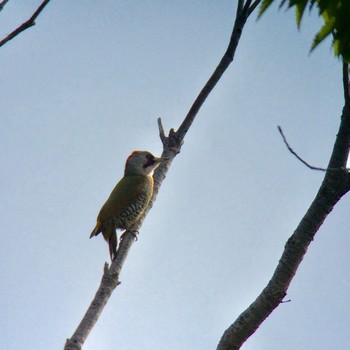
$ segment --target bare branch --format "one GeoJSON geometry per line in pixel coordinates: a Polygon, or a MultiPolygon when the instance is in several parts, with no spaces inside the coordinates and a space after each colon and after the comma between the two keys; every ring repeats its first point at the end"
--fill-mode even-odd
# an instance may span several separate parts
{"type": "MultiPolygon", "coordinates": [[[[338,134],[337,134],[329,164],[321,186],[312,203],[292,235],[288,240],[282,255],[271,279],[257,298],[236,320],[224,333],[217,347],[217,350],[238,350],[242,345],[260,326],[269,315],[282,303],[291,282],[310,244],[324,221],[344,194],[350,190],[350,175],[346,170],[344,166],[349,153],[350,143],[350,109],[344,107],[338,134]],[[328,171],[336,168],[339,171],[328,171]]],[[[296,155],[293,150],[294,155],[305,164],[305,162],[296,155]]],[[[285,142],[288,148],[292,151],[286,140],[285,142]]],[[[283,133],[280,134],[284,137],[283,133]]]]}
{"type": "Polygon", "coordinates": [[[243,6],[243,11],[247,12],[248,8],[249,10],[250,5],[252,2],[252,0],[246,0],[246,2],[243,6]]]}
{"type": "Polygon", "coordinates": [[[324,171],[324,172],[328,170],[327,169],[313,166],[309,164],[300,157],[291,147],[287,141],[285,136],[280,126],[277,126],[278,130],[281,135],[286,146],[291,153],[299,160],[305,165],[309,168],[313,170],[324,171]]]}
{"type": "Polygon", "coordinates": [[[45,0],[38,8],[35,12],[30,18],[1,41],[0,42],[0,47],[2,46],[22,32],[27,29],[35,25],[35,20],[43,10],[45,7],[50,1],[51,0],[45,0]]]}
{"type": "Polygon", "coordinates": [[[237,18],[240,14],[243,8],[244,2],[244,0],[238,0],[237,8],[236,12],[236,16],[237,18]]]}
{"type": "Polygon", "coordinates": [[[278,130],[281,135],[286,146],[291,153],[299,160],[305,165],[312,170],[323,171],[323,172],[330,171],[341,171],[346,170],[348,171],[349,169],[345,167],[335,168],[326,168],[316,167],[311,165],[301,158],[291,147],[286,139],[281,127],[279,126],[277,126],[278,130]]]}
{"type": "Polygon", "coordinates": [[[256,8],[259,4],[260,4],[261,0],[255,0],[251,6],[249,7],[248,11],[248,15],[250,15],[256,8]]]}
{"type": "MultiPolygon", "coordinates": [[[[162,157],[166,158],[155,171],[153,176],[154,180],[154,186],[153,195],[149,205],[140,219],[129,231],[139,231],[146,216],[152,207],[162,183],[166,175],[175,156],[179,153],[184,141],[184,138],[200,108],[233,59],[233,56],[237,46],[245,23],[248,17],[247,13],[243,16],[242,14],[236,19],[228,48],[224,56],[211,77],[198,96],[177,132],[171,129],[168,136],[165,135],[164,129],[160,118],[158,118],[158,126],[160,138],[163,144],[163,150],[162,157]]],[[[130,232],[125,232],[118,248],[117,255],[108,270],[105,269],[104,275],[95,297],[85,315],[83,319],[71,338],[66,340],[65,350],[80,350],[91,330],[97,320],[108,300],[112,292],[119,285],[119,275],[125,260],[134,241],[134,235],[130,232]]]]}
{"type": "Polygon", "coordinates": [[[246,2],[243,7],[242,12],[248,13],[250,5],[251,5],[252,0],[246,0],[246,2]]]}
{"type": "Polygon", "coordinates": [[[104,264],[104,270],[100,285],[99,286],[94,298],[91,303],[82,320],[71,338],[66,340],[64,350],[80,350],[103,310],[109,299],[114,289],[120,284],[119,275],[129,251],[134,241],[134,235],[126,233],[122,241],[119,246],[118,252],[116,257],[112,263],[111,267],[109,269],[107,263],[104,264]]]}
{"type": "Polygon", "coordinates": [[[166,137],[162,123],[160,116],[157,120],[158,125],[159,133],[160,138],[163,145],[164,146],[166,139],[166,137]]]}
{"type": "MultiPolygon", "coordinates": [[[[241,36],[241,34],[247,19],[251,13],[250,11],[243,11],[246,7],[247,3],[251,4],[251,0],[249,0],[244,6],[243,10],[239,11],[238,12],[238,8],[243,5],[241,1],[238,2],[237,14],[228,47],[219,64],[195,100],[188,113],[184,120],[177,131],[177,136],[181,139],[183,139],[193,122],[198,112],[211,92],[214,88],[230,64],[233,60],[236,49],[241,36]]],[[[261,0],[254,1],[254,9],[261,0]]]]}
{"type": "Polygon", "coordinates": [[[4,7],[7,3],[9,0],[3,0],[0,4],[0,11],[2,11],[4,7]]]}
{"type": "Polygon", "coordinates": [[[350,108],[350,92],[349,73],[349,64],[344,62],[343,65],[343,86],[344,94],[345,106],[348,108],[350,108]]]}

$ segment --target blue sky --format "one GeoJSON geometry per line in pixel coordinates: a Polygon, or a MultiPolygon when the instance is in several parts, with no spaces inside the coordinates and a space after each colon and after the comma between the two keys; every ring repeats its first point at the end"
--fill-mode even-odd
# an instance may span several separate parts
{"type": "MultiPolygon", "coordinates": [[[[1,48],[0,98],[1,102],[0,159],[2,171],[0,191],[1,198],[0,273],[2,283],[0,303],[0,349],[62,349],[65,339],[72,334],[95,293],[101,277],[104,261],[108,261],[108,247],[101,237],[88,240],[99,209],[122,174],[125,160],[134,149],[146,149],[159,156],[162,149],[155,120],[161,115],[165,129],[178,128],[197,94],[216,66],[226,48],[231,31],[237,1],[57,1],[53,0],[37,20],[37,24],[1,48]]],[[[214,349],[223,332],[256,297],[269,280],[282,253],[284,245],[310,204],[322,180],[322,173],[309,170],[288,153],[275,126],[281,125],[290,143],[301,156],[313,165],[326,167],[338,127],[342,106],[341,64],[333,55],[328,40],[309,55],[310,44],[321,23],[315,15],[304,16],[301,31],[297,30],[293,11],[278,11],[275,5],[258,21],[253,13],[246,26],[233,63],[206,102],[186,137],[182,152],[176,157],[158,196],[127,259],[118,287],[85,344],[84,349],[214,349]]],[[[243,346],[244,350],[347,349],[349,316],[348,227],[349,198],[345,196],[320,229],[290,287],[287,298],[293,302],[281,305],[243,346]]],[[[1,14],[0,30],[3,37],[33,13],[41,1],[11,0],[1,14]]]]}

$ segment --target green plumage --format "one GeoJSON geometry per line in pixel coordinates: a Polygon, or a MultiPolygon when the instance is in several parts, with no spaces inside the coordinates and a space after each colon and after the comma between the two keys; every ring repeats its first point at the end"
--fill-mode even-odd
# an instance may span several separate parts
{"type": "Polygon", "coordinates": [[[106,241],[109,243],[109,248],[112,261],[116,254],[117,239],[116,234],[116,229],[127,229],[135,223],[140,217],[150,201],[153,191],[153,179],[151,175],[138,175],[130,174],[123,177],[115,187],[107,200],[101,209],[97,219],[97,223],[89,238],[98,235],[101,231],[106,241]]]}
{"type": "Polygon", "coordinates": [[[128,158],[125,165],[124,176],[115,187],[107,200],[101,209],[97,218],[97,223],[89,238],[97,235],[101,232],[108,243],[111,260],[115,260],[117,249],[117,242],[116,229],[128,229],[141,217],[149,203],[153,193],[153,179],[152,174],[153,170],[157,168],[162,161],[168,159],[154,157],[150,152],[144,151],[134,151],[128,158]]]}

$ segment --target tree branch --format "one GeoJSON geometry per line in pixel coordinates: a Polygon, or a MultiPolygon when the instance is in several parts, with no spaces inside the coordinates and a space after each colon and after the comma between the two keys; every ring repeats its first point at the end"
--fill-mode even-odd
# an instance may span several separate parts
{"type": "Polygon", "coordinates": [[[185,136],[200,108],[223,74],[233,59],[233,56],[239,41],[244,25],[250,13],[241,10],[235,21],[234,27],[227,51],[211,77],[198,96],[177,132],[171,129],[168,136],[165,135],[164,129],[160,118],[158,118],[158,125],[160,137],[163,144],[163,148],[162,157],[166,158],[155,171],[153,176],[154,180],[154,192],[150,203],[144,214],[136,224],[131,228],[129,232],[125,232],[118,248],[117,255],[108,270],[105,270],[102,280],[94,299],[77,329],[71,338],[66,340],[65,350],[80,350],[90,332],[97,320],[113,291],[120,283],[118,278],[127,255],[134,241],[134,236],[131,232],[139,231],[147,214],[152,207],[162,183],[165,178],[168,171],[175,156],[180,152],[185,136]]]}
{"type": "Polygon", "coordinates": [[[253,12],[260,3],[262,1],[258,0],[255,0],[251,6],[249,7],[248,12],[248,16],[253,12]]]}
{"type": "Polygon", "coordinates": [[[305,165],[309,168],[313,170],[325,171],[328,169],[312,166],[302,159],[291,147],[287,141],[285,136],[283,132],[281,127],[279,126],[277,126],[278,130],[281,135],[286,146],[291,153],[299,160],[305,165]]]}
{"type": "Polygon", "coordinates": [[[282,129],[280,126],[277,126],[278,130],[281,135],[284,142],[289,151],[300,161],[305,165],[312,170],[316,170],[325,172],[328,171],[340,171],[345,170],[343,169],[349,170],[349,169],[345,167],[335,168],[328,168],[316,167],[311,165],[301,158],[291,147],[287,141],[282,129]]]}
{"type": "Polygon", "coordinates": [[[345,170],[346,168],[349,155],[350,145],[350,107],[349,84],[349,76],[348,65],[344,62],[342,71],[343,75],[343,87],[345,99],[345,103],[342,111],[340,128],[337,135],[336,140],[329,163],[327,169],[331,170],[333,168],[340,168],[345,170]]]}
{"type": "Polygon", "coordinates": [[[2,46],[22,32],[27,29],[35,25],[35,20],[43,10],[45,7],[50,1],[51,0],[45,0],[38,8],[32,16],[25,22],[6,37],[0,41],[0,47],[2,46]]]}
{"type": "Polygon", "coordinates": [[[350,108],[350,92],[349,73],[349,64],[344,62],[343,65],[343,86],[344,94],[345,106],[348,108],[350,108]]]}
{"type": "MultiPolygon", "coordinates": [[[[251,7],[247,6],[252,0],[248,0],[244,6],[241,1],[238,2],[237,13],[228,47],[219,64],[195,100],[184,120],[177,131],[177,136],[181,139],[183,139],[193,122],[198,112],[211,92],[214,88],[232,61],[241,36],[241,34],[247,19],[251,13],[251,7]]],[[[253,10],[262,1],[260,0],[255,0],[253,6],[253,10]]]]}
{"type": "Polygon", "coordinates": [[[270,281],[258,297],[236,320],[224,333],[217,347],[217,350],[238,350],[242,345],[258,328],[263,322],[283,300],[286,294],[289,286],[309,246],[323,222],[341,197],[350,190],[350,175],[344,166],[348,157],[350,145],[350,115],[349,108],[344,107],[339,130],[334,145],[333,150],[325,176],[321,186],[314,200],[292,235],[287,242],[283,253],[275,271],[270,281]],[[329,168],[338,168],[339,171],[330,171],[329,168]]]}
{"type": "Polygon", "coordinates": [[[96,323],[111,295],[114,289],[120,284],[119,277],[122,267],[134,240],[134,236],[131,234],[126,234],[120,244],[117,255],[110,268],[106,262],[104,266],[104,272],[98,289],[88,309],[79,325],[71,338],[66,340],[64,350],[80,350],[92,329],[96,323]]]}
{"type": "Polygon", "coordinates": [[[159,132],[159,136],[163,145],[163,147],[166,141],[166,137],[162,123],[161,118],[158,118],[157,120],[159,132]]]}
{"type": "Polygon", "coordinates": [[[0,11],[2,11],[4,7],[7,3],[9,0],[3,0],[0,4],[0,11]]]}
{"type": "Polygon", "coordinates": [[[238,0],[238,2],[236,12],[236,16],[237,18],[240,14],[243,8],[244,2],[244,0],[238,0]]]}

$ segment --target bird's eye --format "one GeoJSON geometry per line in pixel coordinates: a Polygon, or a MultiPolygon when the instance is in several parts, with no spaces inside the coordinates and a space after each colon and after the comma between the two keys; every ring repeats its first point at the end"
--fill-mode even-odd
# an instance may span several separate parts
{"type": "Polygon", "coordinates": [[[154,165],[155,159],[155,157],[151,154],[149,153],[145,155],[145,156],[147,160],[145,164],[144,163],[143,167],[146,168],[150,166],[154,165]]]}

